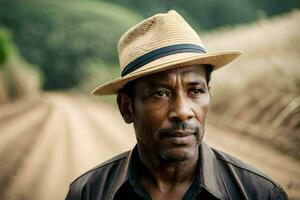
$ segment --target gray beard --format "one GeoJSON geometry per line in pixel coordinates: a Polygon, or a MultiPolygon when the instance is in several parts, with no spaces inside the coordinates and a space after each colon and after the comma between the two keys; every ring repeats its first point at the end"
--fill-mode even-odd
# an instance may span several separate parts
{"type": "MultiPolygon", "coordinates": [[[[196,151],[190,152],[184,152],[180,154],[172,154],[166,151],[163,151],[159,153],[160,158],[166,162],[173,163],[175,163],[185,161],[190,159],[194,156],[197,151],[197,149],[194,150],[196,151]]],[[[195,147],[198,148],[198,147],[199,146],[195,147]]]]}
{"type": "Polygon", "coordinates": [[[198,150],[199,146],[201,143],[202,142],[205,130],[204,131],[205,127],[203,126],[204,127],[200,127],[199,134],[195,137],[197,137],[197,143],[198,143],[195,147],[194,151],[191,151],[183,152],[179,154],[173,154],[169,152],[167,151],[169,150],[161,150],[159,153],[159,157],[166,162],[175,163],[185,161],[190,159],[198,153],[198,150]]]}

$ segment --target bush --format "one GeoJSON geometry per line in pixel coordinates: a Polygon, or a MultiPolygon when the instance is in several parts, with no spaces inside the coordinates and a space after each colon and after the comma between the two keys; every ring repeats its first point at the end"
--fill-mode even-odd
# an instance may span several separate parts
{"type": "Polygon", "coordinates": [[[5,29],[0,29],[0,71],[1,69],[1,65],[2,67],[4,63],[8,60],[10,53],[10,46],[9,39],[7,31],[3,30],[5,29]]]}

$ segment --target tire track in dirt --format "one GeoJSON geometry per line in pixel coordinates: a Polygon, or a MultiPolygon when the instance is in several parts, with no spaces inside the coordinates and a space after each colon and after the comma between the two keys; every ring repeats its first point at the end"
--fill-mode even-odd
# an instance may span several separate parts
{"type": "Polygon", "coordinates": [[[46,112],[47,108],[45,107],[47,107],[45,103],[40,103],[35,107],[31,110],[24,113],[20,116],[15,116],[14,120],[10,120],[4,123],[0,123],[0,154],[2,153],[4,149],[8,146],[10,146],[11,142],[16,140],[17,139],[26,131],[23,131],[27,129],[31,126],[34,126],[40,119],[42,115],[46,112]]]}
{"type": "MultiPolygon", "coordinates": [[[[17,175],[14,182],[11,187],[8,191],[6,199],[13,200],[17,200],[22,199],[27,200],[32,200],[45,199],[46,196],[51,197],[56,196],[57,193],[62,192],[62,186],[66,187],[67,183],[71,178],[65,178],[65,176],[69,177],[67,170],[62,171],[56,171],[55,177],[52,172],[50,175],[56,178],[56,184],[53,184],[51,188],[49,185],[48,191],[44,191],[44,185],[48,182],[48,178],[49,174],[56,165],[59,166],[69,167],[67,162],[67,159],[63,160],[59,163],[55,162],[56,158],[57,157],[65,155],[65,151],[57,152],[58,145],[62,142],[66,142],[67,136],[64,126],[65,116],[60,107],[52,102],[48,102],[52,104],[53,110],[50,116],[46,125],[41,129],[42,135],[37,146],[36,144],[32,152],[28,157],[22,166],[22,168],[17,175]],[[43,198],[37,197],[41,191],[45,192],[43,198]],[[53,187],[58,187],[54,192],[53,187]]],[[[63,199],[63,197],[58,198],[51,198],[54,199],[63,199]]]]}
{"type": "Polygon", "coordinates": [[[59,137],[51,154],[49,157],[49,163],[48,161],[47,171],[44,172],[43,176],[43,180],[39,186],[39,188],[36,192],[31,199],[33,200],[37,200],[41,199],[45,200],[60,199],[64,198],[68,190],[68,186],[70,182],[71,177],[68,171],[68,165],[65,161],[68,155],[66,143],[65,139],[68,139],[65,137],[59,137]],[[52,195],[44,195],[48,193],[52,195]]]}
{"type": "Polygon", "coordinates": [[[106,140],[107,143],[110,144],[110,148],[114,150],[113,155],[117,153],[131,149],[136,143],[133,129],[132,124],[129,125],[125,123],[119,113],[116,112],[115,108],[109,105],[104,105],[101,103],[93,102],[85,98],[71,98],[76,102],[80,109],[84,114],[91,125],[95,129],[97,140],[106,140]]]}
{"type": "Polygon", "coordinates": [[[0,200],[4,196],[8,188],[10,187],[14,180],[14,178],[18,171],[19,171],[22,164],[27,158],[30,154],[33,148],[39,139],[41,135],[39,130],[45,125],[49,116],[51,112],[51,107],[45,104],[43,109],[43,113],[39,116],[39,120],[32,124],[28,127],[24,129],[21,129],[20,135],[18,136],[22,136],[14,139],[16,140],[11,140],[9,144],[4,147],[1,151],[0,161],[2,163],[0,167],[1,168],[0,173],[1,173],[0,178],[1,176],[0,183],[0,200]]]}
{"type": "Polygon", "coordinates": [[[87,120],[86,116],[82,116],[82,113],[78,110],[78,106],[67,97],[65,96],[61,96],[61,101],[63,101],[63,108],[67,115],[67,119],[70,132],[70,139],[72,148],[71,151],[72,159],[74,162],[74,178],[80,175],[84,172],[99,164],[103,160],[102,157],[107,157],[111,154],[109,145],[104,141],[100,142],[95,140],[95,136],[94,129],[92,128],[87,120]]]}
{"type": "Polygon", "coordinates": [[[63,109],[65,101],[65,98],[64,98],[52,96],[51,98],[54,105],[55,103],[63,115],[63,117],[61,114],[57,124],[59,124],[59,132],[58,136],[59,142],[55,143],[55,147],[51,157],[49,169],[45,174],[44,180],[40,186],[38,191],[32,199],[37,200],[41,199],[45,200],[60,199],[64,199],[69,188],[69,184],[76,175],[75,174],[74,166],[76,165],[74,156],[72,153],[73,148],[71,141],[71,129],[67,114],[65,110],[63,109]],[[50,193],[53,195],[44,195],[50,193]],[[59,182],[56,180],[60,180],[59,182]]]}
{"type": "Polygon", "coordinates": [[[35,109],[39,104],[40,106],[41,101],[36,99],[37,100],[28,100],[24,102],[17,102],[12,104],[6,105],[1,106],[0,109],[1,110],[0,115],[0,124],[4,123],[10,120],[14,120],[17,117],[23,117],[21,116],[31,110],[35,109]]]}

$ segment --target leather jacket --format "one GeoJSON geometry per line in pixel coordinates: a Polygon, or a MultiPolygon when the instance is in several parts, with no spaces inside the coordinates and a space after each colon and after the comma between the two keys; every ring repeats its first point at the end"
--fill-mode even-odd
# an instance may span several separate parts
{"type": "MultiPolygon", "coordinates": [[[[220,151],[211,148],[203,142],[199,147],[199,167],[202,187],[214,197],[214,199],[231,200],[241,199],[252,200],[284,200],[288,199],[287,195],[280,185],[267,176],[245,163],[234,157],[220,151]]],[[[117,156],[89,171],[79,177],[71,184],[66,200],[111,200],[116,199],[115,195],[122,186],[129,178],[129,171],[133,164],[132,157],[132,150],[117,156]]]]}

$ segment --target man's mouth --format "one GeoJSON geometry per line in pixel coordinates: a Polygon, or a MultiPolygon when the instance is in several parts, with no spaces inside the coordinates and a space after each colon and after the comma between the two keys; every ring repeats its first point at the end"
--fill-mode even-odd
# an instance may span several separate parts
{"type": "Polygon", "coordinates": [[[174,131],[166,135],[168,138],[168,136],[171,137],[185,137],[190,135],[194,135],[194,131],[190,130],[177,130],[179,131],[174,131]]]}
{"type": "Polygon", "coordinates": [[[172,143],[178,145],[184,145],[190,143],[194,138],[195,132],[190,130],[181,130],[179,131],[173,131],[166,134],[164,134],[162,138],[167,140],[172,143]]]}

